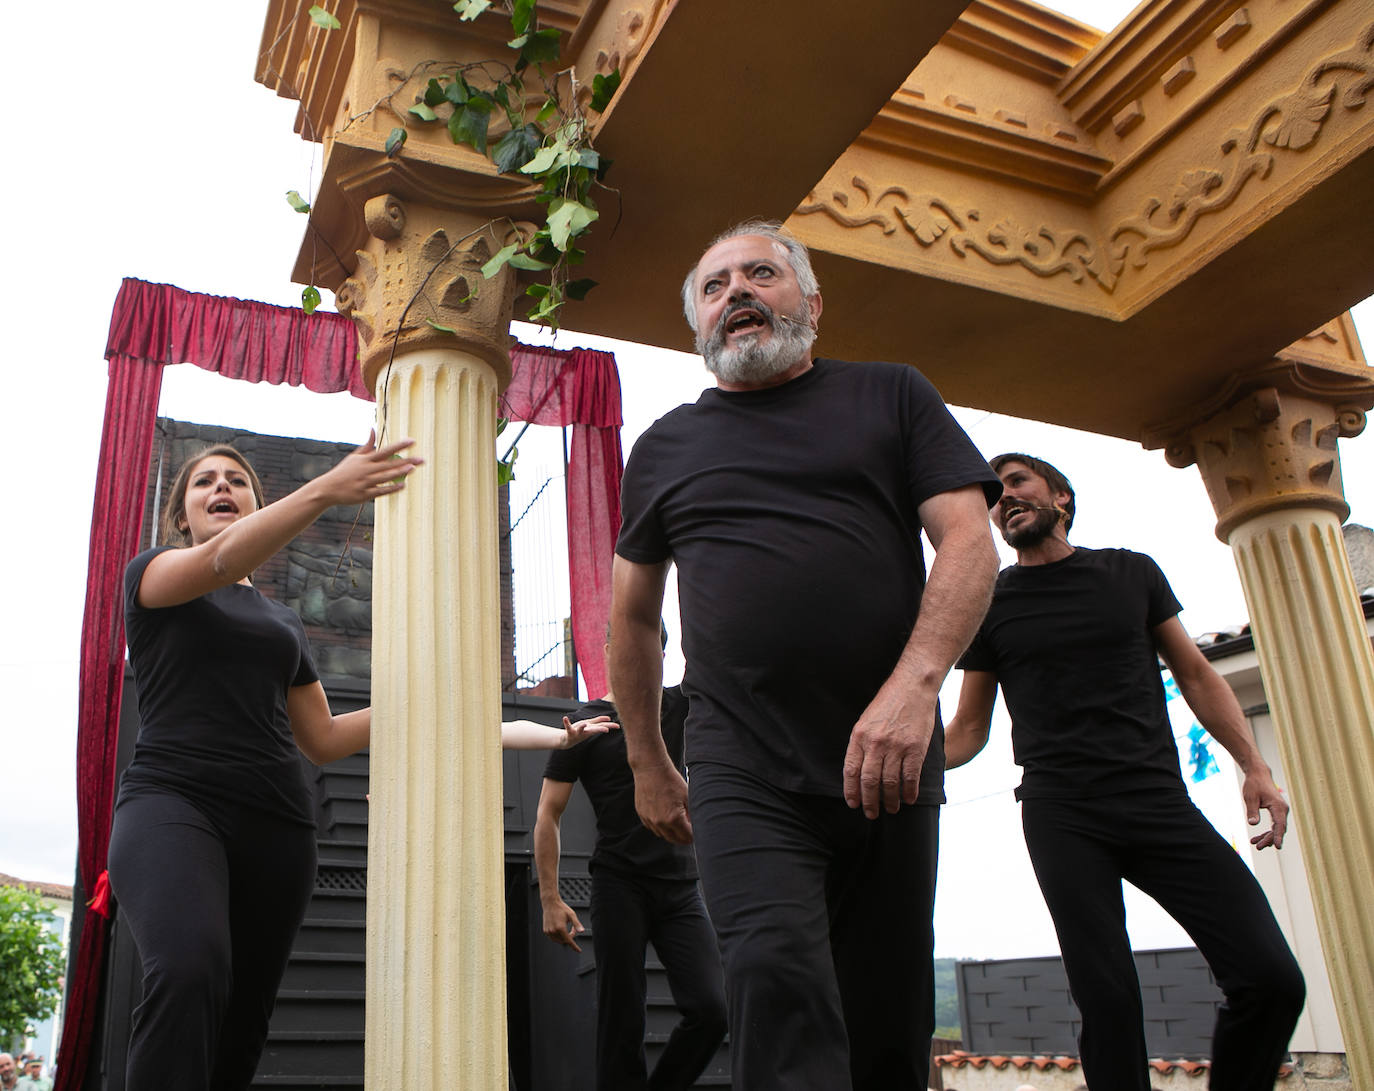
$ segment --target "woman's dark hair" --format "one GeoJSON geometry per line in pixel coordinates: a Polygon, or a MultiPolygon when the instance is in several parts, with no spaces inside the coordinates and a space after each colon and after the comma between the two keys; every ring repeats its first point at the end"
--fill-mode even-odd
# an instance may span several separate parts
{"type": "Polygon", "coordinates": [[[168,492],[168,502],[161,519],[161,529],[162,541],[169,544],[181,546],[190,544],[189,532],[186,526],[186,495],[193,469],[206,458],[217,456],[227,457],[238,463],[244,470],[248,478],[259,510],[266,505],[262,485],[254,469],[245,456],[230,444],[215,444],[202,449],[188,458],[180,467],[168,492]]]}

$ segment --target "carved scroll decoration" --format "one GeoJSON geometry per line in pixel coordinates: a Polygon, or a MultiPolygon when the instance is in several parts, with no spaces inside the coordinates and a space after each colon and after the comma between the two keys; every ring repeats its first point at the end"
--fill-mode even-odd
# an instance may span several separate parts
{"type": "Polygon", "coordinates": [[[1223,161],[1217,169],[1203,167],[1187,171],[1166,195],[1149,197],[1137,214],[1120,221],[1100,240],[1077,230],[1056,228],[1047,224],[1027,228],[1010,217],[987,215],[977,209],[958,210],[940,195],[923,194],[914,198],[900,185],[881,186],[856,174],[849,180],[854,193],[836,189],[825,196],[814,190],[796,211],[797,216],[822,213],[848,228],[877,225],[890,237],[902,226],[926,250],[945,237],[953,253],[962,258],[970,251],[994,265],[1016,264],[1042,278],[1066,275],[1076,284],[1085,282],[1084,273],[1104,292],[1112,295],[1127,264],[1142,269],[1153,252],[1182,244],[1203,217],[1224,210],[1234,202],[1253,177],[1266,178],[1272,170],[1276,151],[1304,152],[1316,143],[1336,101],[1349,112],[1363,107],[1374,84],[1374,24],[1369,25],[1354,46],[1316,62],[1295,90],[1269,102],[1246,127],[1232,130],[1219,145],[1223,161]]]}

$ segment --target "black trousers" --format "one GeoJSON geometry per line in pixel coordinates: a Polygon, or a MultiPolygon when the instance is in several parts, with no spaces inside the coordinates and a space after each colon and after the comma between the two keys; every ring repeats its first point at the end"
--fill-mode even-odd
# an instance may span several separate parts
{"type": "Polygon", "coordinates": [[[177,793],[141,794],[121,800],[116,810],[109,850],[109,874],[121,916],[128,922],[142,959],[144,996],[134,1014],[125,1085],[131,1089],[164,1087],[195,1091],[241,1091],[250,1085],[266,1038],[268,1022],[294,939],[313,888],[316,859],[314,830],[247,809],[212,819],[177,793]]]}
{"type": "Polygon", "coordinates": [[[694,880],[641,877],[599,868],[593,870],[590,908],[597,973],[597,1088],[602,1091],[684,1091],[691,1087],[714,1055],[726,1032],[724,987],[716,939],[694,880]],[[646,1071],[645,1032],[646,977],[644,952],[651,941],[667,974],[670,992],[681,1015],[651,1074],[646,1071]]]}
{"type": "Polygon", "coordinates": [[[1212,1054],[1211,1091],[1271,1091],[1305,998],[1304,980],[1263,893],[1249,869],[1181,790],[1174,792],[1142,791],[1091,799],[1067,800],[1026,799],[1022,809],[1023,829],[1031,860],[1056,929],[1072,994],[1082,1016],[1080,1053],[1087,1085],[1095,1091],[1149,1091],[1140,988],[1127,932],[1121,883],[1123,878],[1154,899],[1191,935],[1226,997],[1217,1017],[1212,1054]]]}
{"type": "Polygon", "coordinates": [[[938,843],[939,807],[921,804],[870,820],[840,799],[779,790],[739,768],[699,763],[690,767],[689,804],[706,901],[720,941],[729,1005],[733,1086],[739,1091],[923,1091],[927,1086],[934,1008],[932,923],[938,843]]]}

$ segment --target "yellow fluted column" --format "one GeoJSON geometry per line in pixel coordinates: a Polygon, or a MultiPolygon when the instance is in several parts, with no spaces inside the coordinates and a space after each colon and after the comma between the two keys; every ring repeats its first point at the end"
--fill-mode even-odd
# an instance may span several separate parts
{"type": "MultiPolygon", "coordinates": [[[[1354,1087],[1374,1087],[1374,836],[1374,657],[1339,527],[1349,510],[1342,491],[1337,438],[1358,435],[1366,419],[1361,406],[1313,397],[1311,377],[1289,369],[1280,385],[1260,387],[1194,428],[1168,452],[1171,464],[1197,463],[1219,517],[1217,536],[1232,546],[1251,619],[1254,641],[1293,806],[1309,834],[1304,843],[1306,870],[1354,1087]]],[[[1339,384],[1339,394],[1368,402],[1374,387],[1368,381],[1339,384]]]]}
{"type": "Polygon", "coordinates": [[[374,546],[373,693],[368,874],[365,1084],[372,1091],[505,1091],[507,1084],[505,1005],[502,771],[499,738],[499,615],[494,448],[497,394],[510,375],[506,349],[511,285],[481,280],[480,267],[494,247],[481,223],[455,224],[455,217],[383,196],[366,204],[371,241],[339,299],[364,334],[364,372],[376,393],[382,442],[412,436],[427,463],[408,479],[406,490],[377,503],[374,546]]]}

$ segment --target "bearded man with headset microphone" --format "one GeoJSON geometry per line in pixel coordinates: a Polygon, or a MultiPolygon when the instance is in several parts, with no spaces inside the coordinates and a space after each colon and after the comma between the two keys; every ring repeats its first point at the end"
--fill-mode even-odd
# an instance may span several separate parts
{"type": "Polygon", "coordinates": [[[1162,656],[1194,714],[1244,770],[1243,797],[1251,825],[1268,809],[1272,825],[1251,839],[1259,849],[1282,846],[1288,809],[1235,698],[1186,633],[1176,615],[1182,609],[1153,559],[1126,549],[1077,549],[1066,539],[1076,511],[1073,487],[1055,466],[1026,454],[1003,454],[990,461],[1005,488],[991,515],[1018,562],[1000,573],[988,615],[958,665],[965,673],[957,712],[945,730],[946,768],[964,765],[985,746],[999,683],[1011,717],[1014,758],[1025,770],[1018,797],[1027,848],[1057,932],[1070,988],[1081,1014],[1080,1056],[1091,1091],[1146,1091],[1150,1088],[1139,985],[1126,928],[1121,886],[1123,878],[1156,899],[1193,937],[1224,994],[1213,1042],[1211,1091],[1270,1091],[1304,1000],[1304,980],[1256,880],[1240,858],[1191,803],[1183,783],[1157,659],[1162,656]]]}

